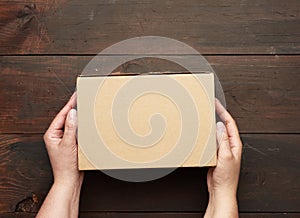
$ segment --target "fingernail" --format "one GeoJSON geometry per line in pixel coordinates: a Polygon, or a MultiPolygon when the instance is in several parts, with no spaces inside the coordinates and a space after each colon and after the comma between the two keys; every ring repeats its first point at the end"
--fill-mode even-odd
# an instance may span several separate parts
{"type": "Polygon", "coordinates": [[[226,128],[223,122],[217,122],[217,131],[220,132],[225,132],[226,130],[226,128]]]}
{"type": "Polygon", "coordinates": [[[217,144],[218,149],[220,145],[221,144],[226,131],[226,128],[224,124],[222,123],[224,122],[217,122],[216,126],[216,130],[217,144]]]}
{"type": "Polygon", "coordinates": [[[76,121],[76,110],[75,109],[71,109],[69,113],[69,117],[67,118],[71,121],[69,122],[72,122],[74,125],[76,121]]]}

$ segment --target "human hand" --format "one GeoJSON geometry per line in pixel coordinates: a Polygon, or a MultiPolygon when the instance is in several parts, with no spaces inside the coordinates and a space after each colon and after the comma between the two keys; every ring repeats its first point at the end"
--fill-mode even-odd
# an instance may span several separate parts
{"type": "Polygon", "coordinates": [[[78,170],[77,148],[78,150],[76,139],[77,119],[76,110],[72,108],[76,105],[76,94],[74,93],[67,104],[64,107],[57,115],[44,135],[44,139],[52,167],[54,178],[54,182],[37,215],[38,218],[43,217],[78,217],[80,192],[83,179],[83,173],[78,170]]]}
{"type": "Polygon", "coordinates": [[[64,184],[65,185],[77,185],[81,186],[83,179],[83,172],[78,171],[78,162],[77,153],[78,147],[76,138],[77,120],[77,114],[75,109],[73,109],[76,104],[76,93],[74,93],[67,104],[64,107],[57,115],[52,122],[48,129],[44,135],[44,139],[50,160],[53,172],[54,178],[54,183],[64,184]]]}
{"type": "Polygon", "coordinates": [[[228,112],[216,98],[215,106],[217,114],[223,122],[217,122],[217,138],[218,146],[217,163],[216,167],[209,169],[207,176],[207,182],[209,194],[209,202],[205,217],[238,217],[238,212],[236,199],[236,195],[239,177],[241,159],[242,149],[242,143],[240,139],[238,129],[234,120],[228,112]],[[225,216],[227,211],[228,216],[225,216]]]}

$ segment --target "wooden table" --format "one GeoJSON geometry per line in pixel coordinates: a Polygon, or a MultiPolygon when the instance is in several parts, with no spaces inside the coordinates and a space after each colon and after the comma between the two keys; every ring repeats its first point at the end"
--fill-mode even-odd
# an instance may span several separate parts
{"type": "MultiPolygon", "coordinates": [[[[51,168],[42,138],[44,132],[55,115],[65,103],[75,88],[75,80],[92,57],[106,47],[122,40],[137,36],[156,35],[174,38],[190,45],[204,55],[215,70],[224,88],[228,109],[236,119],[244,145],[240,183],[238,193],[239,209],[242,217],[300,217],[300,172],[299,168],[300,138],[300,90],[300,2],[296,0],[249,0],[201,1],[191,0],[165,1],[135,0],[48,1],[38,0],[26,1],[22,0],[0,1],[0,172],[0,217],[34,217],[47,193],[52,182],[51,168]]],[[[188,218],[201,217],[207,205],[206,168],[200,169],[179,169],[167,177],[147,183],[130,183],[116,180],[96,171],[86,173],[80,204],[81,217],[104,217],[108,218],[123,217],[184,217],[188,218]]],[[[123,72],[147,72],[150,66],[158,70],[176,70],[178,66],[168,63],[148,59],[132,62],[120,68],[123,72]]]]}

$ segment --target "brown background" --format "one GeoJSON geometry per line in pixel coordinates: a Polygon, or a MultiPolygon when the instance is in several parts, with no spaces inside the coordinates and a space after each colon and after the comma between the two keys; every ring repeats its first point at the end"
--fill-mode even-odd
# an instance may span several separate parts
{"type": "MultiPolygon", "coordinates": [[[[0,217],[34,217],[52,183],[51,169],[42,138],[43,133],[55,115],[65,103],[75,88],[75,80],[92,57],[103,49],[112,44],[131,37],[147,35],[158,35],[177,39],[195,48],[204,55],[215,70],[224,88],[228,109],[236,119],[239,127],[244,145],[241,175],[238,197],[241,217],[300,217],[300,176],[299,165],[300,119],[299,115],[300,103],[299,83],[300,79],[300,2],[296,0],[227,0],[223,1],[205,0],[152,1],[148,0],[95,0],[87,1],[31,0],[0,1],[0,173],[0,217]]],[[[206,168],[200,169],[180,169],[165,178],[145,183],[129,183],[116,180],[96,171],[86,173],[80,204],[81,217],[105,217],[109,218],[122,217],[198,217],[202,215],[207,205],[206,168]]],[[[176,65],[152,59],[134,61],[119,68],[123,72],[143,72],[159,70],[180,71],[176,65]]]]}

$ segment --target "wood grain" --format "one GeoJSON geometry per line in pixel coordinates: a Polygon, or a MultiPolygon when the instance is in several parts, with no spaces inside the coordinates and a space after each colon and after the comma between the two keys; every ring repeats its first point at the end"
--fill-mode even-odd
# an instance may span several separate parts
{"type": "MultiPolygon", "coordinates": [[[[75,80],[93,56],[105,48],[122,40],[138,36],[156,35],[173,38],[186,43],[205,55],[217,73],[225,93],[228,109],[236,120],[241,132],[244,145],[243,158],[238,196],[240,213],[240,217],[300,217],[300,178],[299,165],[300,117],[300,91],[298,87],[300,80],[300,0],[242,0],[225,0],[221,2],[216,0],[181,0],[171,1],[149,0],[132,0],[128,1],[108,0],[71,1],[61,0],[12,0],[0,2],[0,186],[0,217],[34,217],[47,193],[53,181],[49,160],[42,139],[42,134],[75,89],[75,80]]],[[[191,218],[202,217],[207,203],[206,168],[196,169],[189,168],[177,170],[163,179],[145,183],[129,183],[116,180],[96,171],[86,173],[81,199],[80,217],[124,218],[139,217],[177,218],[182,217],[191,218]]],[[[164,71],[181,72],[186,70],[176,64],[156,59],[145,59],[128,62],[114,70],[126,73],[145,73],[151,71],[164,71]]]]}
{"type": "MultiPolygon", "coordinates": [[[[96,212],[81,212],[79,216],[81,218],[136,218],[151,218],[155,217],[160,218],[196,218],[203,217],[204,213],[180,213],[182,212],[174,213],[140,213],[141,212],[135,213],[118,213],[96,212]]],[[[239,214],[241,218],[253,217],[258,218],[282,218],[280,217],[289,218],[298,218],[300,215],[299,213],[241,213],[239,214]]],[[[36,213],[2,213],[0,216],[3,218],[22,218],[35,217],[36,213]]]]}
{"type": "MultiPolygon", "coordinates": [[[[154,218],[152,217],[161,218],[198,218],[203,217],[204,213],[183,213],[179,212],[177,213],[82,213],[81,212],[80,217],[85,218],[94,218],[96,217],[107,218],[154,218]]],[[[298,218],[300,214],[298,213],[241,213],[238,215],[242,218],[253,218],[251,217],[260,218],[282,218],[280,217],[289,218],[298,218]]]]}
{"type": "MultiPolygon", "coordinates": [[[[300,92],[298,87],[300,80],[300,56],[208,56],[207,59],[217,73],[225,93],[228,108],[237,121],[241,132],[246,133],[300,133],[300,120],[299,116],[300,104],[300,92]]],[[[24,57],[6,56],[0,58],[0,103],[0,133],[43,133],[46,129],[55,115],[63,106],[75,88],[76,77],[80,75],[86,64],[91,60],[93,56],[46,56],[24,57]]],[[[173,63],[155,59],[143,59],[130,62],[116,69],[126,73],[134,72],[167,71],[182,72],[183,68],[173,63]]]]}
{"type": "MultiPolygon", "coordinates": [[[[300,191],[299,186],[300,178],[298,160],[300,135],[288,134],[245,134],[241,136],[244,143],[242,168],[238,195],[239,203],[240,212],[299,212],[300,191]]],[[[167,176],[155,181],[143,183],[132,183],[120,181],[109,177],[98,171],[86,172],[81,198],[80,211],[85,212],[90,211],[123,212],[129,211],[142,212],[148,211],[157,212],[204,212],[207,203],[206,168],[186,168],[179,169],[167,176]]],[[[30,135],[26,134],[5,134],[0,137],[1,144],[0,157],[1,162],[0,187],[0,212],[36,212],[40,206],[52,183],[51,171],[41,134],[30,135]]]]}
{"type": "Polygon", "coordinates": [[[29,2],[25,1],[0,1],[0,54],[96,54],[105,48],[122,40],[137,36],[156,35],[173,38],[188,44],[204,54],[300,54],[300,48],[300,25],[299,0],[275,0],[271,1],[251,0],[240,1],[236,0],[216,1],[207,0],[203,1],[191,0],[167,1],[151,0],[114,1],[106,0],[76,1],[54,0],[47,1],[35,0],[29,2]]]}
{"type": "Polygon", "coordinates": [[[0,186],[0,212],[27,212],[36,211],[41,202],[40,199],[45,197],[52,182],[52,175],[46,150],[42,142],[42,135],[0,135],[0,163],[1,167],[0,186]]]}

